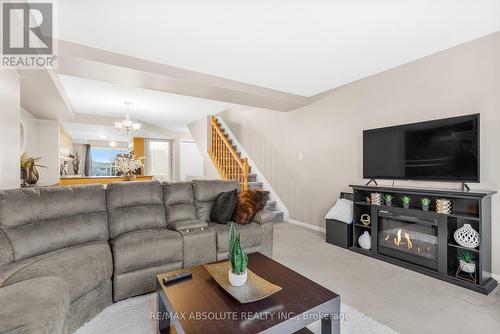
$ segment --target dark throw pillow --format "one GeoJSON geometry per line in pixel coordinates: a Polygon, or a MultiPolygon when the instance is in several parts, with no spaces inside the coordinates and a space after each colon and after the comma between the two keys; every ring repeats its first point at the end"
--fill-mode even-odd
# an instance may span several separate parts
{"type": "Polygon", "coordinates": [[[239,224],[247,224],[251,222],[256,213],[263,209],[269,197],[269,192],[260,190],[246,190],[248,191],[243,191],[238,195],[238,199],[237,204],[232,217],[233,221],[239,224]]]}
{"type": "Polygon", "coordinates": [[[230,220],[232,216],[237,203],[237,190],[226,192],[222,192],[217,195],[210,213],[210,217],[211,221],[216,222],[222,224],[227,224],[230,220]]]}

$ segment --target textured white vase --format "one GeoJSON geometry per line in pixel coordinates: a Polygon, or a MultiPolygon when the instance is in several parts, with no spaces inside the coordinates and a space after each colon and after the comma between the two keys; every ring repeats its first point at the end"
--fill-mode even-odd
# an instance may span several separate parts
{"type": "Polygon", "coordinates": [[[242,274],[238,275],[233,273],[231,269],[229,269],[228,276],[228,277],[230,284],[236,287],[237,287],[241,286],[245,284],[247,280],[247,271],[246,271],[242,274]]]}
{"type": "Polygon", "coordinates": [[[479,244],[480,243],[479,238],[479,233],[473,229],[471,225],[469,224],[464,224],[462,228],[457,229],[454,233],[454,238],[456,242],[460,245],[464,247],[471,248],[476,248],[479,244]]]}
{"type": "Polygon", "coordinates": [[[359,244],[361,248],[368,250],[372,249],[371,248],[371,237],[368,231],[364,231],[364,232],[358,239],[358,244],[359,244]]]}

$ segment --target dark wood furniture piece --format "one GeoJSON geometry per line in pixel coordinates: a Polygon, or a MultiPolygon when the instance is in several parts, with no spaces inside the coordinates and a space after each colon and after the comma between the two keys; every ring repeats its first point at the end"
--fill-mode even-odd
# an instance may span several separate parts
{"type": "Polygon", "coordinates": [[[492,263],[491,236],[491,197],[497,192],[493,191],[470,191],[418,188],[401,188],[385,186],[350,185],[354,191],[353,224],[353,245],[350,249],[361,254],[401,266],[487,295],[496,287],[497,283],[491,276],[492,263]],[[404,230],[401,234],[403,251],[389,244],[397,241],[398,237],[389,232],[397,229],[398,223],[401,228],[407,228],[408,234],[421,234],[437,243],[435,247],[430,244],[430,250],[425,247],[418,247],[418,240],[413,240],[411,252],[404,236],[404,230]],[[465,224],[469,224],[480,234],[480,245],[474,249],[462,247],[456,243],[453,236],[454,232],[465,224]],[[475,255],[476,271],[471,277],[456,277],[459,262],[456,256],[466,251],[475,255]],[[392,206],[380,205],[371,205],[367,200],[371,193],[392,194],[394,197],[392,206]],[[436,213],[435,200],[439,198],[449,199],[453,201],[453,212],[449,214],[436,213]],[[371,238],[371,250],[366,250],[360,247],[358,243],[358,237],[365,231],[369,231],[371,238]],[[409,209],[403,209],[400,197],[406,194],[413,198],[409,209]],[[428,212],[422,211],[419,201],[424,197],[431,199],[431,205],[428,212]],[[360,223],[361,214],[369,214],[371,218],[371,223],[368,227],[360,223]],[[416,250],[423,253],[415,253],[416,250]]]}
{"type": "MultiPolygon", "coordinates": [[[[352,234],[353,230],[351,225],[334,219],[326,219],[326,242],[335,245],[347,249],[352,246],[352,241],[353,239],[352,234]]],[[[347,193],[343,192],[340,194],[340,198],[350,199],[352,202],[353,198],[353,193],[347,193]]]]}
{"type": "Polygon", "coordinates": [[[256,274],[272,283],[281,286],[282,290],[262,300],[245,304],[241,304],[224,291],[209,274],[202,265],[196,266],[188,270],[192,272],[192,278],[165,285],[161,282],[163,278],[186,270],[179,270],[157,275],[158,309],[159,315],[167,315],[158,317],[158,326],[160,334],[171,333],[202,333],[206,334],[241,333],[311,333],[305,327],[313,322],[321,319],[321,334],[340,333],[340,296],[260,253],[250,253],[249,258],[249,268],[256,274]]]}

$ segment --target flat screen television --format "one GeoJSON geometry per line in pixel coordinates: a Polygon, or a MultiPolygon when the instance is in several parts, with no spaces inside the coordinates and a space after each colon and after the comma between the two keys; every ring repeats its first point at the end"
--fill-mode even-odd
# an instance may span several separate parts
{"type": "Polygon", "coordinates": [[[480,182],[479,137],[479,114],[470,115],[416,123],[368,130],[363,131],[363,174],[365,179],[377,179],[439,181],[474,182],[480,182]]]}

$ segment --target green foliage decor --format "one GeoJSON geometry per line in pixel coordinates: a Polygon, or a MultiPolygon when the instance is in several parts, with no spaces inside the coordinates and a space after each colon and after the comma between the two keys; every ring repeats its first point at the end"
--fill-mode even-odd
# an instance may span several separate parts
{"type": "Polygon", "coordinates": [[[392,201],[394,197],[391,195],[390,194],[386,194],[384,197],[386,202],[392,202],[392,201]]]}
{"type": "Polygon", "coordinates": [[[412,199],[410,196],[404,195],[406,196],[401,197],[403,204],[410,204],[410,203],[412,199]]]}
{"type": "Polygon", "coordinates": [[[26,170],[27,170],[32,166],[45,168],[46,166],[41,165],[37,164],[37,160],[38,161],[42,158],[40,157],[30,157],[27,153],[23,153],[20,158],[20,168],[26,170]]]}
{"type": "Polygon", "coordinates": [[[247,270],[248,260],[247,254],[242,250],[241,245],[240,238],[240,234],[236,233],[236,229],[232,221],[230,225],[229,246],[229,253],[228,253],[230,264],[231,262],[232,271],[234,274],[239,275],[243,274],[247,270]]]}
{"type": "Polygon", "coordinates": [[[457,259],[460,260],[464,261],[466,263],[472,263],[475,258],[475,256],[469,252],[464,252],[457,255],[457,259]]]}
{"type": "Polygon", "coordinates": [[[432,201],[428,198],[422,198],[420,201],[422,206],[429,206],[431,202],[432,201]]]}

